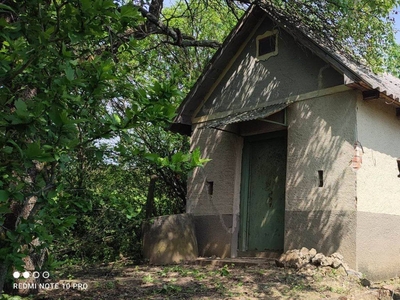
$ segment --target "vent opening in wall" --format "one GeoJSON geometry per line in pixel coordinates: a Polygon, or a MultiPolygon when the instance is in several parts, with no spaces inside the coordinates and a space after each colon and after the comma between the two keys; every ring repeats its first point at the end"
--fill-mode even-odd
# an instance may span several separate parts
{"type": "Polygon", "coordinates": [[[400,178],[400,158],[398,158],[397,161],[397,165],[399,173],[398,177],[400,178]]]}
{"type": "Polygon", "coordinates": [[[207,191],[209,195],[213,195],[213,189],[214,189],[213,185],[213,181],[206,181],[207,185],[207,191]]]}
{"type": "Polygon", "coordinates": [[[263,34],[264,35],[257,36],[256,40],[257,44],[257,58],[260,60],[265,60],[269,58],[278,54],[278,33],[277,29],[272,31],[268,31],[263,34]]]}
{"type": "Polygon", "coordinates": [[[324,185],[323,170],[318,170],[319,184],[318,186],[321,187],[325,186],[324,185]]]}

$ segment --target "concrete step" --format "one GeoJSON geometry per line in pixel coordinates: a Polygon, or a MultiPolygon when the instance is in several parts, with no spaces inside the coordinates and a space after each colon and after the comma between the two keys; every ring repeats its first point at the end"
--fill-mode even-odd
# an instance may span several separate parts
{"type": "Polygon", "coordinates": [[[227,265],[228,267],[233,265],[242,267],[251,266],[268,266],[275,265],[275,258],[255,257],[250,257],[228,258],[214,258],[210,257],[208,258],[202,257],[198,257],[194,262],[194,264],[201,265],[209,265],[221,267],[227,265]]]}

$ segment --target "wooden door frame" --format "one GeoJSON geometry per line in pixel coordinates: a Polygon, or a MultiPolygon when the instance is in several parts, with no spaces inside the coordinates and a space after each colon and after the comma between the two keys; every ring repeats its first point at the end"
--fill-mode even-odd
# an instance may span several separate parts
{"type": "MultiPolygon", "coordinates": [[[[250,157],[250,150],[248,146],[248,143],[267,140],[280,137],[286,138],[287,143],[287,129],[283,130],[251,136],[244,137],[243,146],[242,160],[241,181],[240,204],[240,211],[239,236],[238,248],[240,252],[244,252],[248,250],[248,224],[249,220],[248,213],[248,203],[249,187],[250,157]]],[[[286,155],[287,158],[287,152],[286,155]]]]}

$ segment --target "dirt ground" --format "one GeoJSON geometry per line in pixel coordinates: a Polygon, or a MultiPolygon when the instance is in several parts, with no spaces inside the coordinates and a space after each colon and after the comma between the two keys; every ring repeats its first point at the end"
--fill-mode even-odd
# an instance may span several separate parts
{"type": "Polygon", "coordinates": [[[112,264],[92,267],[83,267],[73,270],[65,271],[59,274],[61,279],[50,279],[45,286],[34,299],[179,299],[324,299],[356,300],[381,299],[400,299],[400,279],[394,279],[389,281],[372,283],[366,280],[361,280],[354,275],[347,275],[343,268],[335,269],[328,267],[306,267],[299,270],[277,268],[272,260],[259,265],[242,265],[226,264],[221,266],[185,264],[165,266],[133,265],[128,262],[120,262],[112,264]]]}

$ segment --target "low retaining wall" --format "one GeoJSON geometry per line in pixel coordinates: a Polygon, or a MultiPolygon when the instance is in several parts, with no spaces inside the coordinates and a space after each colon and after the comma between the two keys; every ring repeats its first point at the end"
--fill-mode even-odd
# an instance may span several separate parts
{"type": "Polygon", "coordinates": [[[198,249],[193,220],[192,216],[188,214],[178,214],[174,215],[162,216],[153,218],[144,222],[142,227],[143,237],[143,254],[145,259],[148,259],[150,264],[160,264],[158,265],[177,263],[184,261],[191,261],[197,259],[198,255],[198,249]]]}

